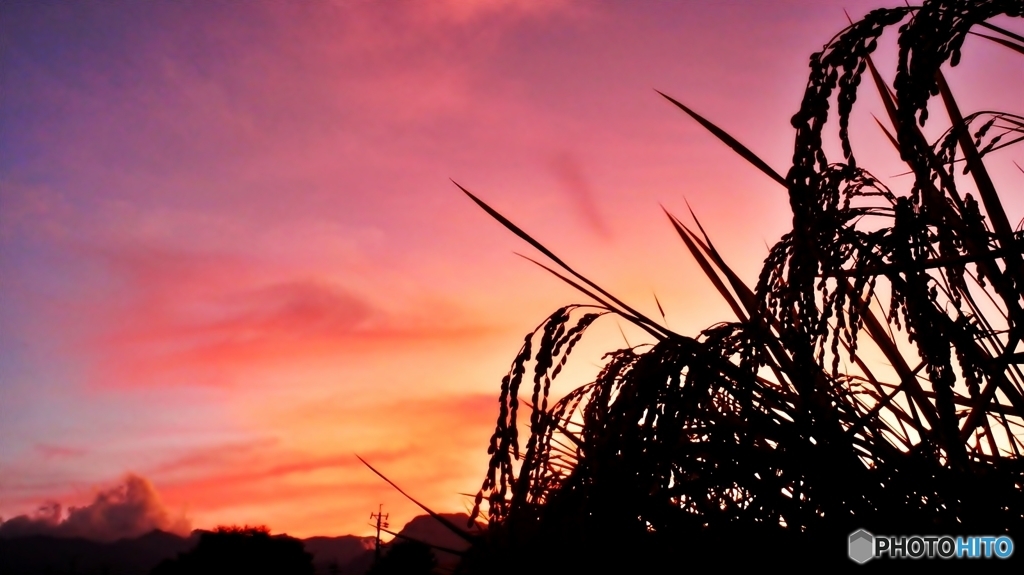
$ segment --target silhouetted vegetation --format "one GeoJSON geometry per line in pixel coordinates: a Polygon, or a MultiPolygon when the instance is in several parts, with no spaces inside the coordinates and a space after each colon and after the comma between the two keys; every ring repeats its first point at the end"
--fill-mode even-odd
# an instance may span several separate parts
{"type": "Polygon", "coordinates": [[[152,575],[195,575],[237,573],[275,575],[314,575],[313,556],[305,551],[301,541],[287,536],[271,536],[267,527],[219,527],[215,531],[203,533],[196,547],[190,551],[181,554],[175,559],[165,561],[152,570],[152,575]]]}
{"type": "Polygon", "coordinates": [[[105,573],[109,575],[136,575],[147,573],[163,560],[193,547],[195,541],[170,533],[156,530],[136,538],[123,539],[113,542],[100,542],[77,538],[67,538],[44,535],[35,535],[11,538],[0,538],[0,575],[29,575],[46,573],[52,575],[72,574],[87,575],[105,573]]]}
{"type": "Polygon", "coordinates": [[[616,565],[713,557],[715,562],[760,565],[766,560],[846,563],[845,536],[858,528],[889,534],[1024,533],[1024,418],[1024,258],[1024,234],[1010,220],[984,161],[986,155],[1024,139],[1024,116],[1003,112],[961,113],[939,67],[959,64],[961,45],[975,27],[985,28],[975,41],[993,41],[1024,55],[1024,38],[987,22],[997,15],[1021,17],[1024,6],[1019,0],[976,0],[879,9],[846,28],[810,59],[811,71],[801,107],[792,120],[796,133],[793,165],[784,178],[727,134],[677,101],[668,99],[788,191],[794,226],[771,250],[753,290],[729,268],[698,222],[694,228],[668,215],[684,243],[737,316],[735,321],[716,324],[694,338],[675,333],[597,286],[469,192],[472,200],[556,264],[549,270],[597,302],[561,308],[528,336],[501,386],[499,418],[489,446],[490,464],[475,509],[487,500],[489,536],[473,548],[464,567],[473,572],[512,572],[616,565]],[[653,343],[611,352],[598,378],[554,401],[548,388],[589,325],[605,314],[615,314],[647,332],[653,343]],[[888,186],[858,165],[847,127],[863,80],[873,83],[889,117],[879,125],[912,175],[888,186]],[[900,23],[896,81],[888,88],[871,59],[880,35],[900,23]],[[823,143],[831,112],[837,114],[842,160],[829,161],[823,143]],[[930,117],[928,108],[944,110],[951,128],[931,143],[921,130],[930,117]],[[520,442],[521,393],[530,393],[529,434],[520,442]]]}
{"type": "Polygon", "coordinates": [[[438,563],[429,545],[415,541],[398,541],[391,544],[386,554],[368,571],[368,575],[426,575],[431,573],[438,563]]]}

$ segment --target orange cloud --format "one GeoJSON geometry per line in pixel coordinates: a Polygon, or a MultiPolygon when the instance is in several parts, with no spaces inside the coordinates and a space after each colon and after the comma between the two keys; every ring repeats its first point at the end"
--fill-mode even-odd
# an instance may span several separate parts
{"type": "Polygon", "coordinates": [[[415,507],[358,461],[357,453],[431,507],[444,511],[463,510],[465,501],[459,492],[475,492],[483,478],[486,462],[486,446],[497,412],[495,397],[478,394],[418,399],[384,399],[372,404],[323,402],[317,407],[305,403],[286,413],[267,412],[262,416],[288,432],[288,441],[227,444],[189,454],[147,471],[162,481],[164,498],[194,510],[194,520],[202,525],[213,524],[235,516],[235,521],[258,521],[289,533],[306,535],[360,533],[365,525],[361,511],[385,502],[399,520],[419,514],[415,507]]]}

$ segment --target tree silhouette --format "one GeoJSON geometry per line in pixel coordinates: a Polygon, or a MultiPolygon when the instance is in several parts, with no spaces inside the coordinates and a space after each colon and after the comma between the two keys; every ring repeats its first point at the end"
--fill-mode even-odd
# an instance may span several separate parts
{"type": "Polygon", "coordinates": [[[196,547],[174,559],[166,560],[153,569],[150,575],[221,575],[232,573],[259,575],[314,575],[313,556],[305,551],[301,541],[284,535],[271,536],[266,526],[226,527],[218,527],[215,531],[202,533],[196,547]]]}
{"type": "Polygon", "coordinates": [[[404,540],[392,544],[389,551],[370,570],[367,575],[425,575],[431,573],[438,563],[429,545],[416,541],[404,540]]]}

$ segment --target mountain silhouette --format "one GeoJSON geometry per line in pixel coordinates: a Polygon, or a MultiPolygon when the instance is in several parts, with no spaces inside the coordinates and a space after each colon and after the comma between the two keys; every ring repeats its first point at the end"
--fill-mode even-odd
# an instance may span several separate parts
{"type": "Polygon", "coordinates": [[[136,538],[123,539],[110,543],[102,543],[79,538],[63,538],[39,535],[11,538],[0,538],[0,575],[19,575],[35,573],[49,573],[53,574],[72,573],[82,574],[101,573],[109,575],[134,575],[147,573],[161,561],[193,548],[198,540],[198,536],[183,537],[157,530],[136,538]]]}
{"type": "MultiPolygon", "coordinates": [[[[156,530],[136,538],[127,538],[112,542],[99,542],[81,538],[64,538],[45,535],[34,535],[0,539],[0,575],[50,574],[105,575],[143,575],[173,571],[155,571],[161,564],[174,562],[197,549],[203,538],[217,532],[197,530],[187,537],[156,530]]],[[[373,538],[351,535],[332,537],[319,536],[303,539],[267,535],[271,539],[287,539],[301,544],[301,551],[312,556],[313,573],[327,575],[363,575],[371,569],[374,561],[373,538]]],[[[430,517],[425,515],[414,518],[399,532],[400,536],[384,547],[386,554],[401,542],[410,541],[457,550],[465,549],[467,543],[430,517]]],[[[451,569],[458,563],[460,556],[433,548],[433,554],[439,566],[451,569]]],[[[467,524],[468,515],[461,514],[440,514],[460,527],[467,524]]],[[[302,561],[301,554],[292,542],[290,555],[302,561]]]]}

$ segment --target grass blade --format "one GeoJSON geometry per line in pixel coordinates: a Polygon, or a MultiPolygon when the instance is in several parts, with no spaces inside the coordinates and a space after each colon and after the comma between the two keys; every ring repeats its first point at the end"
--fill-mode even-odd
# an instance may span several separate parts
{"type": "Polygon", "coordinates": [[[379,471],[358,455],[355,456],[368,468],[408,499],[426,512],[433,518],[455,534],[472,544],[476,541],[476,537],[464,531],[451,522],[415,499],[379,471]]]}
{"type": "Polygon", "coordinates": [[[452,179],[455,185],[481,208],[505,227],[542,253],[572,275],[631,315],[638,321],[648,326],[650,331],[662,333],[659,339],[673,334],[640,313],[574,270],[552,252],[495,210],[452,179]]]}
{"type": "Polygon", "coordinates": [[[685,112],[732,149],[753,165],[784,187],[789,188],[786,180],[777,172],[746,147],[726,132],[668,95],[656,90],[656,92],[685,112]]]}
{"type": "Polygon", "coordinates": [[[703,272],[722,296],[741,322],[747,322],[748,318],[739,302],[727,288],[709,261],[698,247],[693,238],[690,237],[690,233],[676,218],[666,211],[666,213],[675,229],[686,245],[692,255],[697,261],[703,272]]]}
{"type": "Polygon", "coordinates": [[[979,33],[971,33],[974,35],[982,37],[1002,45],[1011,49],[1019,53],[1024,54],[1024,46],[1015,43],[1004,39],[979,33]]]}
{"type": "Polygon", "coordinates": [[[1024,43],[1024,36],[1022,36],[992,24],[988,22],[980,22],[979,25],[990,30],[1000,33],[1006,36],[1014,39],[1024,43]]]}

